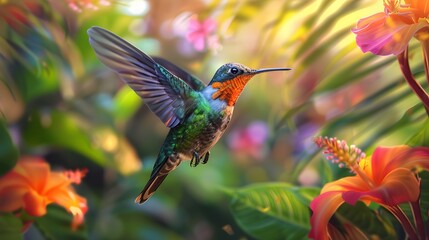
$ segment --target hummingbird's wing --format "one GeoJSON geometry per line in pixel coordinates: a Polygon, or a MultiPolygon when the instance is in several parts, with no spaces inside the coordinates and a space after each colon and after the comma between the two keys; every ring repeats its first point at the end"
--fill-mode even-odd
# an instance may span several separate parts
{"type": "Polygon", "coordinates": [[[99,27],[93,27],[88,30],[89,40],[99,59],[107,66],[119,74],[122,80],[126,82],[145,102],[148,106],[168,127],[172,128],[178,125],[183,119],[187,111],[191,110],[194,102],[191,97],[195,91],[184,81],[170,72],[147,55],[126,41],[111,32],[99,27]]]}
{"type": "Polygon", "coordinates": [[[160,57],[156,57],[152,56],[152,59],[157,63],[163,66],[164,67],[176,76],[183,80],[184,81],[195,90],[198,91],[202,91],[206,86],[201,80],[184,70],[176,65],[165,59],[160,57]]]}

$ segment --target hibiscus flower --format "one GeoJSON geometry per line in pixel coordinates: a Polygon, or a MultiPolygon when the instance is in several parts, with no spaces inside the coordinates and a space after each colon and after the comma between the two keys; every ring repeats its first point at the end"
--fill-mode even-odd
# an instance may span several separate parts
{"type": "Polygon", "coordinates": [[[34,157],[22,157],[15,167],[15,168],[0,178],[0,212],[14,212],[21,209],[31,216],[39,217],[45,215],[47,211],[46,206],[52,203],[55,203],[63,207],[73,215],[72,228],[75,229],[84,222],[84,216],[87,210],[86,199],[78,195],[70,184],[79,184],[86,171],[82,171],[78,170],[74,171],[51,171],[49,164],[42,159],[34,157]]]}

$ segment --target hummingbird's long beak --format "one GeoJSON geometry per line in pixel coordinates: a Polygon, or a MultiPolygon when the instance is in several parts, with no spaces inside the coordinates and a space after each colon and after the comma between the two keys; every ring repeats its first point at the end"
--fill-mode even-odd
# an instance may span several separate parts
{"type": "Polygon", "coordinates": [[[266,68],[262,69],[258,69],[251,72],[254,74],[257,74],[265,72],[278,71],[288,71],[293,69],[290,68],[266,68]]]}

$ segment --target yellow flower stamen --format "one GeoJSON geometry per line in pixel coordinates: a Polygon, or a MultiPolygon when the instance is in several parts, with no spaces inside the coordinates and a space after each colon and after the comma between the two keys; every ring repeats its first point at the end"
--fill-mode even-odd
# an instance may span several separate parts
{"type": "Polygon", "coordinates": [[[384,0],[383,3],[387,12],[390,13],[396,13],[398,10],[400,6],[400,2],[402,1],[398,0],[384,0]]]}

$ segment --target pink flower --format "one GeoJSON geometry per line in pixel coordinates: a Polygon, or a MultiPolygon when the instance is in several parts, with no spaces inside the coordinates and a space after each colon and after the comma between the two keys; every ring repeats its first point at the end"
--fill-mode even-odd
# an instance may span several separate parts
{"type": "Polygon", "coordinates": [[[204,51],[205,49],[218,46],[218,39],[215,34],[216,28],[216,22],[213,18],[208,18],[203,21],[199,21],[195,16],[190,18],[187,31],[186,37],[187,41],[193,45],[194,49],[200,52],[204,51]]]}
{"type": "Polygon", "coordinates": [[[232,132],[229,136],[228,140],[228,144],[230,148],[234,153],[254,157],[252,158],[258,159],[262,158],[265,142],[268,137],[268,126],[263,121],[257,121],[252,123],[244,129],[239,129],[232,132]]]}
{"type": "Polygon", "coordinates": [[[356,42],[363,52],[367,52],[369,51],[377,55],[398,55],[404,51],[412,37],[423,38],[427,38],[429,23],[428,24],[429,8],[429,0],[405,0],[406,5],[401,5],[399,0],[384,0],[384,11],[359,20],[356,27],[351,31],[356,34],[356,42]]]}
{"type": "Polygon", "coordinates": [[[78,12],[82,12],[84,8],[85,9],[98,10],[98,5],[104,6],[108,6],[110,5],[110,1],[108,0],[100,0],[96,1],[92,0],[66,0],[68,1],[68,5],[72,10],[78,12]]]}

